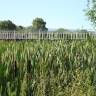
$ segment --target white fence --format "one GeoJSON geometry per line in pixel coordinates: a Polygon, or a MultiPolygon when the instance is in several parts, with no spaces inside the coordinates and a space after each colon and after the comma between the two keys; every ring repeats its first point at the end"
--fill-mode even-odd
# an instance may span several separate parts
{"type": "Polygon", "coordinates": [[[35,33],[29,32],[24,32],[22,33],[14,31],[3,31],[1,32],[0,33],[0,40],[4,40],[2,39],[7,40],[11,40],[16,39],[20,40],[27,39],[47,39],[51,40],[60,39],[66,39],[64,40],[69,39],[88,39],[90,37],[94,39],[96,39],[96,33],[95,32],[93,33],[89,32],[91,33],[81,33],[77,32],[73,33],[75,32],[68,33],[68,32],[61,33],[57,32],[59,33],[49,32],[45,33],[47,32],[33,32],[35,33]]]}

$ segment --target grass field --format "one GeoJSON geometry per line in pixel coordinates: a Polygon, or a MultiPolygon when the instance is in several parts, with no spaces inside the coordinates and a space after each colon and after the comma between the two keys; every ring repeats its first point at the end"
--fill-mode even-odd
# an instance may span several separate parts
{"type": "Polygon", "coordinates": [[[16,41],[18,42],[10,41],[0,41],[0,96],[96,96],[96,46],[96,40],[90,40],[85,40],[79,41],[81,40],[65,41],[60,41],[62,40],[54,41],[27,41],[16,41]]]}

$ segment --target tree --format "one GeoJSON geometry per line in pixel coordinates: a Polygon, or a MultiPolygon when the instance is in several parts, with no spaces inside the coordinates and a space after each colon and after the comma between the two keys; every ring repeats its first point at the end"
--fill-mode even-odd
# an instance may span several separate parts
{"type": "Polygon", "coordinates": [[[6,21],[0,21],[0,29],[3,30],[15,30],[16,29],[16,25],[13,23],[11,22],[13,21],[8,20],[6,21]]]}
{"type": "Polygon", "coordinates": [[[96,0],[87,0],[88,2],[87,9],[86,10],[86,14],[89,20],[96,26],[96,0]]]}
{"type": "Polygon", "coordinates": [[[21,26],[17,26],[16,29],[17,30],[23,30],[24,28],[24,27],[20,25],[21,26]]]}
{"type": "Polygon", "coordinates": [[[32,23],[33,26],[32,27],[34,31],[40,31],[38,30],[43,31],[47,31],[49,29],[47,28],[46,27],[46,23],[42,18],[38,18],[38,17],[34,19],[32,23]]]}

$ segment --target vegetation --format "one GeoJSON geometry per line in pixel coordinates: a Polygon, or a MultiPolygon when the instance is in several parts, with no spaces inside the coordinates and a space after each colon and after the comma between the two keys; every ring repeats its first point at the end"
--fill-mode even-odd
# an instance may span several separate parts
{"type": "Polygon", "coordinates": [[[0,21],[0,30],[15,30],[16,29],[16,25],[13,23],[11,22],[13,21],[7,20],[9,21],[4,20],[6,21],[0,21]]]}
{"type": "Polygon", "coordinates": [[[46,22],[41,18],[36,18],[32,21],[32,25],[28,27],[24,28],[24,27],[20,25],[20,26],[15,25],[12,21],[8,20],[0,21],[0,30],[11,30],[24,31],[24,30],[29,31],[46,31],[44,32],[48,31],[48,28],[46,28],[46,22]]]}
{"type": "Polygon", "coordinates": [[[96,26],[96,0],[86,0],[88,1],[88,5],[86,11],[86,15],[87,15],[89,20],[96,26]]]}
{"type": "Polygon", "coordinates": [[[24,27],[20,25],[19,27],[18,25],[16,29],[17,31],[24,30],[24,27]]]}
{"type": "Polygon", "coordinates": [[[32,29],[36,31],[40,31],[38,30],[43,31],[47,31],[48,29],[46,27],[46,22],[41,18],[35,18],[32,23],[32,29]]]}
{"type": "Polygon", "coordinates": [[[25,42],[17,41],[19,42],[7,41],[0,41],[0,96],[96,96],[96,44],[96,40],[93,40],[89,39],[91,40],[76,41],[78,40],[68,41],[60,41],[62,40],[54,41],[27,41],[29,42],[23,41],[25,42]]]}

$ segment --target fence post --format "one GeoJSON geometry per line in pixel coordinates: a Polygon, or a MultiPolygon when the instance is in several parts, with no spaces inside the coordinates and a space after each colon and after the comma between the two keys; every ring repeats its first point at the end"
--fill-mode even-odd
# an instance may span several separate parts
{"type": "Polygon", "coordinates": [[[72,36],[72,32],[71,35],[71,41],[73,39],[72,36]]]}
{"type": "Polygon", "coordinates": [[[14,42],[15,40],[15,29],[14,31],[14,42]]]}
{"type": "Polygon", "coordinates": [[[40,39],[40,28],[39,30],[39,41],[40,39]]]}
{"type": "Polygon", "coordinates": [[[77,38],[77,31],[76,33],[76,40],[77,38]]]}

